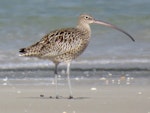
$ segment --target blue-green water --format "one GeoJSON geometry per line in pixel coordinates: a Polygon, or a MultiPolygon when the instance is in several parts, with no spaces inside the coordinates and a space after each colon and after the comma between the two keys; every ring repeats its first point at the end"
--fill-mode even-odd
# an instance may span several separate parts
{"type": "Polygon", "coordinates": [[[100,67],[108,68],[108,67],[139,68],[149,68],[150,64],[150,0],[96,0],[84,1],[78,0],[74,1],[64,0],[63,1],[57,0],[1,0],[0,3],[0,69],[27,67],[43,66],[48,67],[52,63],[35,59],[30,59],[17,56],[20,48],[28,46],[34,43],[40,39],[48,32],[58,28],[68,27],[72,27],[76,25],[77,19],[80,14],[85,13],[89,14],[93,16],[97,19],[103,20],[111,23],[116,25],[120,27],[129,33],[135,38],[136,42],[132,42],[127,36],[115,30],[101,26],[97,25],[91,25],[92,30],[92,34],[91,41],[88,48],[86,50],[77,60],[77,62],[73,62],[76,68],[80,65],[100,67]]]}

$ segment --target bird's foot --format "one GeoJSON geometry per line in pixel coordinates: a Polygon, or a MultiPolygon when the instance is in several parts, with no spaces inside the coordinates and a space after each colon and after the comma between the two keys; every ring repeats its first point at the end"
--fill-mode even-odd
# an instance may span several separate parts
{"type": "MultiPolygon", "coordinates": [[[[58,96],[54,97],[50,96],[49,98],[54,99],[73,99],[73,96],[68,96],[70,97],[66,98],[62,96],[58,96]]],[[[45,97],[43,96],[39,95],[41,96],[39,97],[45,97]]]]}
{"type": "Polygon", "coordinates": [[[73,96],[69,96],[68,99],[73,99],[73,96]]]}
{"type": "MultiPolygon", "coordinates": [[[[56,96],[56,99],[65,99],[65,97],[60,96],[56,96]]],[[[73,96],[70,96],[66,99],[73,99],[73,96]]]]}
{"type": "Polygon", "coordinates": [[[60,96],[56,96],[56,99],[62,99],[64,97],[60,96]]]}
{"type": "Polygon", "coordinates": [[[44,97],[43,93],[42,95],[41,93],[40,97],[44,97]]]}

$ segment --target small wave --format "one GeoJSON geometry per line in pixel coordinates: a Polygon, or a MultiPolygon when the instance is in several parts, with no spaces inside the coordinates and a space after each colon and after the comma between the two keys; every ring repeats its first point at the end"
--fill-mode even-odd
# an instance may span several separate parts
{"type": "MultiPolygon", "coordinates": [[[[92,68],[101,69],[118,69],[116,68],[121,69],[119,68],[126,69],[137,69],[135,68],[142,69],[149,69],[150,65],[150,59],[141,59],[136,58],[132,59],[100,59],[88,60],[90,59],[82,60],[72,61],[72,63],[71,67],[74,69],[94,69],[92,68]]],[[[10,70],[15,69],[13,70],[22,69],[52,69],[54,68],[54,64],[51,62],[46,60],[41,60],[33,59],[35,60],[27,59],[29,60],[24,60],[16,62],[9,62],[1,63],[0,66],[0,70],[10,70]]],[[[60,67],[62,67],[66,66],[66,64],[61,62],[60,67]]]]}

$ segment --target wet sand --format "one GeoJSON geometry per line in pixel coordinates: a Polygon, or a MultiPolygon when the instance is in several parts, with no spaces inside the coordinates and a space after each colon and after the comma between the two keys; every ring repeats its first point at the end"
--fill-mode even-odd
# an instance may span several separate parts
{"type": "MultiPolygon", "coordinates": [[[[67,84],[60,84],[59,87],[59,94],[65,98],[58,99],[50,98],[49,99],[50,95],[54,97],[55,93],[55,85],[53,84],[33,85],[35,84],[23,85],[17,85],[13,83],[13,80],[8,83],[10,84],[6,85],[7,84],[0,85],[0,113],[150,113],[150,86],[146,84],[147,85],[130,85],[125,84],[121,85],[114,84],[104,84],[100,85],[101,80],[94,79],[74,80],[76,79],[72,80],[72,85],[73,89],[74,99],[67,99],[68,94],[69,92],[68,91],[67,84]],[[40,97],[40,95],[44,95],[44,97],[40,97]]],[[[26,81],[32,82],[32,80],[20,80],[17,82],[28,82],[26,81]]],[[[61,81],[62,83],[65,81],[61,81]]]]}

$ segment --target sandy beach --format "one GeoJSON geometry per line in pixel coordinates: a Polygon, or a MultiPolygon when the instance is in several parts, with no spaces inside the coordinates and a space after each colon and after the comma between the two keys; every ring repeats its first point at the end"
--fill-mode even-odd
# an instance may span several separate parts
{"type": "MultiPolygon", "coordinates": [[[[59,85],[59,94],[64,97],[60,99],[48,98],[51,96],[55,96],[55,84],[35,85],[30,84],[26,85],[19,85],[12,83],[15,82],[27,82],[31,83],[33,80],[29,79],[31,80],[10,80],[8,85],[4,84],[0,86],[0,113],[150,113],[150,89],[149,85],[127,85],[125,84],[121,85],[113,84],[115,85],[109,84],[111,85],[107,84],[99,85],[104,81],[97,79],[85,79],[77,80],[73,79],[72,81],[72,85],[73,89],[74,99],[67,99],[68,94],[69,94],[66,82],[64,85],[64,80],[61,81],[62,84],[59,85]],[[40,97],[40,95],[44,95],[44,97],[40,97]]],[[[38,82],[38,80],[35,81],[38,82]]]]}

